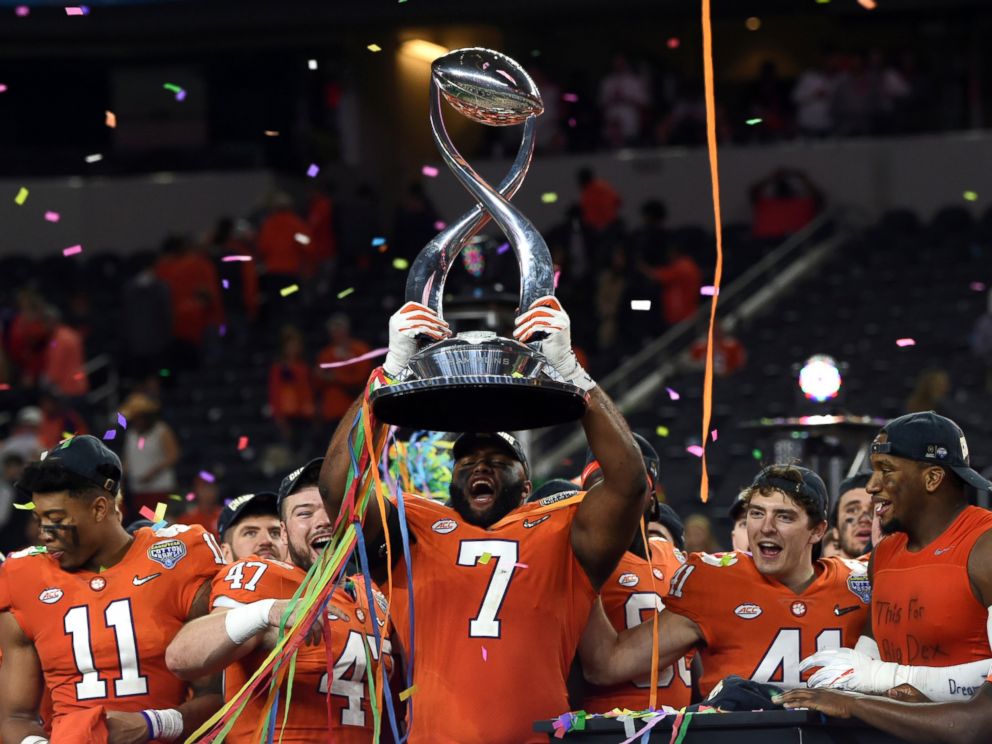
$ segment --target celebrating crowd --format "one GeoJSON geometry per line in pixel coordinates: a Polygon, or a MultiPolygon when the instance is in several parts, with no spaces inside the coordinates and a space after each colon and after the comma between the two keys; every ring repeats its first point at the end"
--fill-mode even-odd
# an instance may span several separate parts
{"type": "MultiPolygon", "coordinates": [[[[586,393],[588,405],[581,421],[590,448],[586,466],[573,482],[554,481],[535,491],[529,462],[517,439],[505,432],[469,432],[457,436],[448,504],[411,493],[396,493],[364,515],[361,555],[307,634],[295,660],[293,681],[275,700],[256,694],[226,728],[226,739],[248,742],[270,735],[287,742],[374,740],[381,702],[369,699],[367,679],[391,681],[385,738],[408,735],[412,742],[538,742],[533,723],[580,707],[591,713],[706,704],[722,710],[809,706],[835,716],[855,716],[910,741],[983,741],[992,729],[992,687],[984,682],[992,661],[992,514],[969,503],[969,492],[991,487],[970,465],[965,435],[953,421],[932,412],[909,413],[884,425],[871,443],[871,473],[847,479],[833,508],[821,476],[795,463],[763,467],[734,503],[734,551],[684,554],[681,519],[656,497],[662,463],[645,439],[634,436],[606,393],[580,365],[571,346],[571,319],[555,298],[538,300],[517,318],[515,338],[536,343],[560,376],[586,393]],[[818,557],[828,531],[836,536],[835,557],[818,557]],[[585,682],[568,684],[574,661],[585,682]]],[[[352,508],[346,497],[356,418],[372,388],[389,384],[405,367],[422,337],[438,341],[452,334],[446,322],[422,304],[406,303],[389,321],[389,354],[341,420],[324,456],[305,463],[284,477],[276,492],[258,490],[227,502],[218,519],[220,542],[206,529],[151,520],[126,525],[121,513],[122,462],[99,439],[85,434],[67,438],[27,465],[16,484],[20,505],[34,514],[41,544],[9,554],[0,571],[0,738],[14,743],[179,741],[209,730],[211,717],[247,683],[293,621],[301,586],[331,540],[334,524],[352,508]]],[[[372,438],[385,425],[371,420],[372,438]]]]}

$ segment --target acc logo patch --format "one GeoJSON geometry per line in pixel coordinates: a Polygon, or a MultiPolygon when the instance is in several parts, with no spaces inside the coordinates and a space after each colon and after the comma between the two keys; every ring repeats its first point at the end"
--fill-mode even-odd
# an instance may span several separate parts
{"type": "Polygon", "coordinates": [[[458,523],[452,519],[441,519],[432,524],[432,530],[439,534],[447,534],[453,531],[458,527],[458,523]]]}
{"type": "Polygon", "coordinates": [[[365,615],[364,611],[360,608],[356,608],[355,612],[357,618],[360,623],[365,623],[365,615]]]}
{"type": "Polygon", "coordinates": [[[700,558],[705,564],[717,567],[722,567],[731,566],[737,563],[738,558],[736,552],[714,553],[716,554],[701,553],[700,558]]]}
{"type": "Polygon", "coordinates": [[[53,604],[59,601],[64,596],[64,592],[58,588],[47,588],[39,595],[38,599],[42,602],[48,604],[53,604]]]}
{"type": "Polygon", "coordinates": [[[734,609],[734,614],[743,619],[748,620],[756,618],[761,615],[763,611],[761,607],[752,603],[743,603],[734,609]]]}
{"type": "Polygon", "coordinates": [[[848,577],[847,582],[848,589],[864,604],[870,604],[871,600],[871,585],[869,577],[865,574],[857,575],[853,574],[848,577]]]}
{"type": "Polygon", "coordinates": [[[173,539],[158,542],[149,547],[147,551],[148,558],[162,565],[168,569],[172,569],[187,553],[186,545],[182,541],[173,539]]]}
{"type": "Polygon", "coordinates": [[[639,578],[637,574],[628,572],[621,575],[618,579],[619,584],[625,587],[631,587],[636,586],[639,582],[639,578]]]}
{"type": "Polygon", "coordinates": [[[660,581],[664,579],[664,576],[662,570],[656,567],[652,568],[652,572],[655,578],[660,581]]]}

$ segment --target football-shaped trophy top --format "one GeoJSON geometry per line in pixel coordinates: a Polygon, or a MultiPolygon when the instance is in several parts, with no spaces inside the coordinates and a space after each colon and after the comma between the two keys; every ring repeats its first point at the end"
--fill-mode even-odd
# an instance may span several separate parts
{"type": "Polygon", "coordinates": [[[528,117],[540,115],[544,107],[539,91],[531,78],[517,62],[500,52],[483,48],[467,48],[453,51],[432,62],[432,76],[443,96],[456,110],[473,121],[492,126],[509,126],[523,123],[528,117]]]}

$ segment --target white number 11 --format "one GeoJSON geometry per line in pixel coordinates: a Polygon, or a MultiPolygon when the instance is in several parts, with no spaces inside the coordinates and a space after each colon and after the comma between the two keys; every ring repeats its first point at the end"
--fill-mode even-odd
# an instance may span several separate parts
{"type": "Polygon", "coordinates": [[[480,564],[480,559],[487,555],[497,560],[478,613],[469,623],[469,637],[499,638],[501,633],[500,621],[496,618],[502,605],[518,560],[518,545],[515,541],[499,540],[465,540],[460,543],[458,565],[472,567],[480,564]]]}

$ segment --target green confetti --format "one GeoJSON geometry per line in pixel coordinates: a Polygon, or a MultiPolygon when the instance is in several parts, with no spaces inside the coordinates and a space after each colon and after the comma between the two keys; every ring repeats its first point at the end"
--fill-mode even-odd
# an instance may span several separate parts
{"type": "Polygon", "coordinates": [[[519,378],[524,378],[524,375],[519,372],[515,371],[511,373],[511,377],[521,379],[519,378]]]}
{"type": "Polygon", "coordinates": [[[337,296],[338,299],[342,299],[354,293],[354,287],[350,287],[338,293],[337,296]]]}
{"type": "Polygon", "coordinates": [[[963,197],[966,201],[973,202],[977,201],[978,197],[977,192],[969,190],[963,191],[963,197]]]}
{"type": "Polygon", "coordinates": [[[484,565],[489,563],[492,557],[491,553],[486,552],[481,555],[478,561],[479,563],[484,565]]]}
{"type": "Polygon", "coordinates": [[[409,261],[404,258],[397,257],[393,260],[392,265],[394,269],[401,270],[405,270],[409,268],[409,261]]]}
{"type": "Polygon", "coordinates": [[[171,373],[169,369],[164,368],[159,370],[159,375],[162,377],[169,377],[171,373]]]}
{"type": "Polygon", "coordinates": [[[656,429],[656,434],[660,437],[667,437],[671,431],[667,428],[669,427],[662,426],[658,426],[656,429]]]}
{"type": "Polygon", "coordinates": [[[15,198],[15,203],[19,206],[23,205],[28,197],[30,191],[25,187],[21,187],[18,192],[15,198]]]}
{"type": "Polygon", "coordinates": [[[279,290],[282,297],[286,297],[300,290],[298,284],[293,284],[283,288],[279,290]]]}
{"type": "Polygon", "coordinates": [[[163,88],[176,94],[180,93],[182,89],[179,85],[174,84],[170,83],[164,83],[163,88]]]}
{"type": "Polygon", "coordinates": [[[756,449],[752,450],[752,457],[756,460],[760,460],[763,456],[763,452],[759,449],[756,449]]]}
{"type": "Polygon", "coordinates": [[[28,503],[20,504],[14,503],[13,506],[15,509],[22,510],[34,510],[36,505],[32,502],[26,502],[28,503]]]}
{"type": "Polygon", "coordinates": [[[546,204],[549,204],[557,202],[559,196],[554,192],[546,192],[541,195],[541,201],[546,204]]]}
{"type": "Polygon", "coordinates": [[[745,123],[750,126],[753,126],[759,124],[763,122],[763,118],[750,118],[752,119],[747,119],[745,123]]]}

